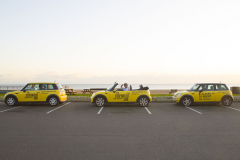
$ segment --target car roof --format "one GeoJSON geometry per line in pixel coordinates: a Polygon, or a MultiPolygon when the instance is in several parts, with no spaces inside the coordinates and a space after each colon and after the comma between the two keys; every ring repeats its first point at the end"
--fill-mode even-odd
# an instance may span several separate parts
{"type": "Polygon", "coordinates": [[[30,83],[27,84],[57,84],[59,83],[51,82],[32,82],[30,83]]]}
{"type": "Polygon", "coordinates": [[[221,84],[226,85],[223,83],[195,83],[198,84],[221,84]]]}

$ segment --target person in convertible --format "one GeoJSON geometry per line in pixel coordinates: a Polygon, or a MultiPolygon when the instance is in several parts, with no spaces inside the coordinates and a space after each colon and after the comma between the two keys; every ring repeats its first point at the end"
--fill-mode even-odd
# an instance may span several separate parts
{"type": "Polygon", "coordinates": [[[130,90],[127,83],[125,83],[121,85],[121,89],[124,91],[130,91],[130,90]],[[124,87],[123,88],[123,86],[124,86],[124,87]]]}

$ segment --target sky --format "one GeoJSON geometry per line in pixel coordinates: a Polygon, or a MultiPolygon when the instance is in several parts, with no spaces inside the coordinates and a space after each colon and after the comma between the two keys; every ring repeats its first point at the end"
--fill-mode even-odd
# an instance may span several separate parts
{"type": "Polygon", "coordinates": [[[222,82],[230,84],[240,84],[240,65],[239,61],[240,57],[240,0],[234,0],[118,0],[84,0],[43,0],[39,1],[33,0],[0,0],[0,55],[1,59],[0,66],[0,84],[22,84],[30,82],[49,81],[56,81],[63,84],[109,84],[120,78],[120,81],[136,84],[140,83],[153,84],[188,84],[200,82],[222,82]]]}

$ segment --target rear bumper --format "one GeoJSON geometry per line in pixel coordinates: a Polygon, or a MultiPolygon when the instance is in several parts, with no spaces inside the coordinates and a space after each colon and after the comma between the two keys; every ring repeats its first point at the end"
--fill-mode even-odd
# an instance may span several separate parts
{"type": "Polygon", "coordinates": [[[60,102],[63,102],[67,101],[67,95],[63,96],[60,96],[59,98],[60,102]]]}

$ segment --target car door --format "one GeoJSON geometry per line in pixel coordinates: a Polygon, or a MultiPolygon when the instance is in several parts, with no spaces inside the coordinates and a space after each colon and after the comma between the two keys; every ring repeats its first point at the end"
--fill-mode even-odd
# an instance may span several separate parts
{"type": "Polygon", "coordinates": [[[113,91],[109,93],[109,102],[130,102],[131,97],[130,95],[130,91],[113,91]]]}
{"type": "Polygon", "coordinates": [[[40,101],[41,95],[39,89],[39,84],[28,84],[19,94],[19,102],[33,102],[40,101]]]}
{"type": "Polygon", "coordinates": [[[47,98],[49,94],[48,89],[48,84],[40,84],[41,100],[42,101],[46,101],[47,98]]]}
{"type": "Polygon", "coordinates": [[[214,88],[214,85],[212,84],[202,84],[198,89],[198,94],[194,95],[196,96],[196,102],[209,102],[216,101],[216,92],[214,88]]]}

